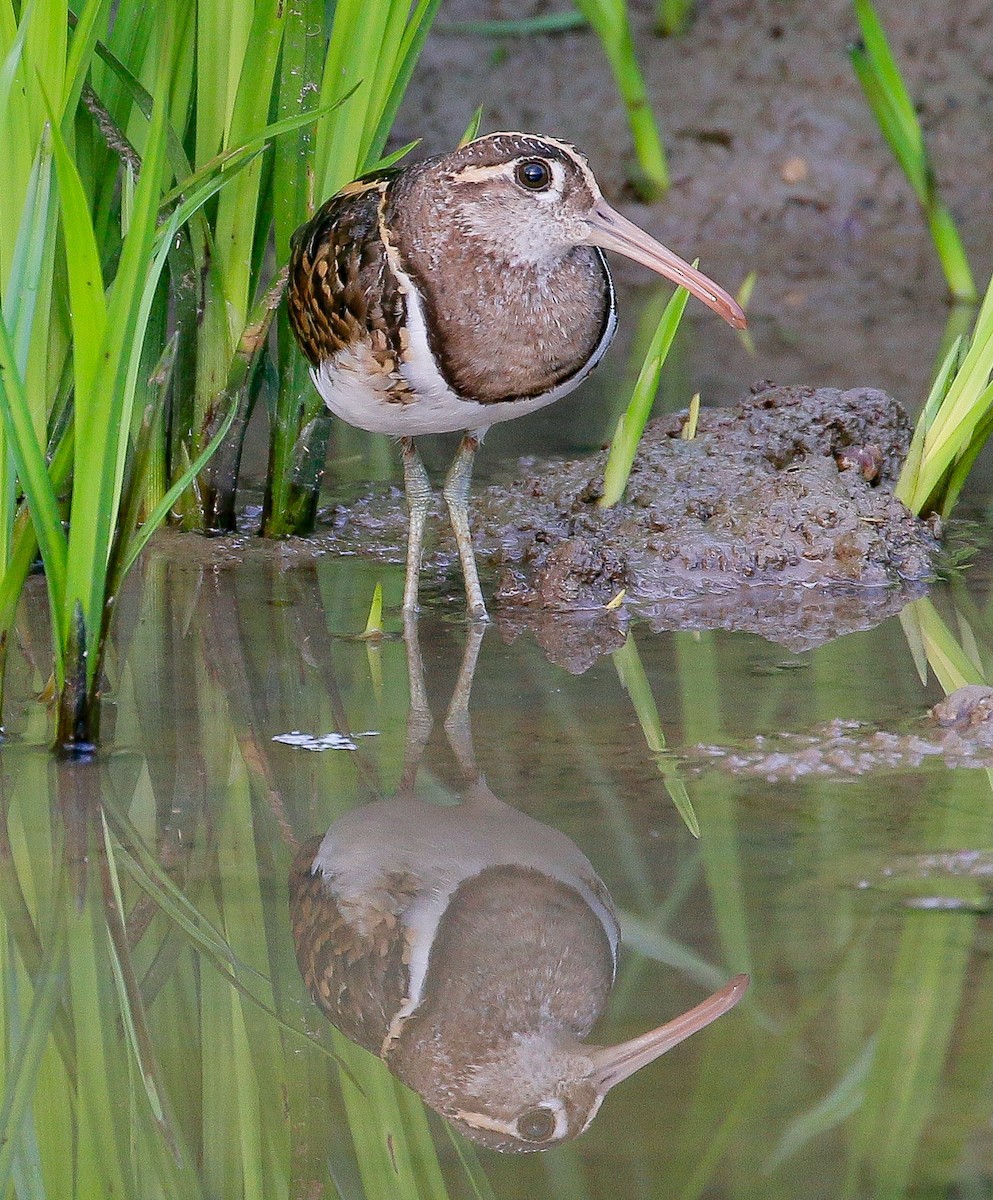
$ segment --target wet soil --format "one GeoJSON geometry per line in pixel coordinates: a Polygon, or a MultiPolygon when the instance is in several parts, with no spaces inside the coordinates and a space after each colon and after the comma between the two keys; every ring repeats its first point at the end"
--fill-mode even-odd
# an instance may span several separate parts
{"type": "Polygon", "coordinates": [[[636,599],[669,601],[758,583],[793,588],[844,585],[878,587],[925,580],[933,574],[934,528],[912,516],[891,492],[909,442],[910,428],[903,410],[883,393],[872,389],[836,390],[762,385],[733,408],[702,411],[694,438],[684,440],[685,412],[655,422],[638,450],[622,506],[600,507],[606,453],[579,462],[537,465],[507,488],[486,488],[477,499],[477,522],[484,545],[496,540],[495,562],[506,565],[497,593],[499,602],[569,609],[604,606],[623,589],[636,599]]]}

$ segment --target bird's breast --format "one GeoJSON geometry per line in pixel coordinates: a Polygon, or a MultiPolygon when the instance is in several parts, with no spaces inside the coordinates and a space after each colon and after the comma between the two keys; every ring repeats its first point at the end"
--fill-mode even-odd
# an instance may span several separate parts
{"type": "Polygon", "coordinates": [[[471,244],[450,237],[440,253],[430,245],[397,252],[396,274],[404,276],[411,357],[419,351],[424,362],[431,361],[450,390],[487,408],[505,404],[540,407],[575,387],[599,361],[613,336],[615,324],[614,292],[603,256],[596,248],[578,247],[550,266],[510,264],[481,252],[471,244]]]}

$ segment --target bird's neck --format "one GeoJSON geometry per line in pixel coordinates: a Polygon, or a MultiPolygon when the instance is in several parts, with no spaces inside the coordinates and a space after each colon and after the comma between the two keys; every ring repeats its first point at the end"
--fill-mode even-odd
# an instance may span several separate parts
{"type": "Polygon", "coordinates": [[[534,230],[506,230],[502,241],[478,221],[459,221],[456,214],[442,211],[438,197],[415,178],[405,181],[405,193],[388,204],[386,215],[392,243],[424,306],[430,349],[449,387],[459,395],[486,403],[536,396],[555,389],[579,373],[607,337],[611,315],[610,284],[602,254],[590,247],[536,249],[534,230]]]}
{"type": "Polygon", "coordinates": [[[461,885],[441,920],[433,945],[421,1004],[407,1022],[388,1060],[391,1067],[407,1084],[425,1095],[439,1087],[454,1088],[484,1063],[500,1056],[501,1048],[526,1040],[583,1039],[603,1010],[613,978],[613,949],[602,923],[578,891],[535,870],[507,866],[490,868],[461,885]]]}

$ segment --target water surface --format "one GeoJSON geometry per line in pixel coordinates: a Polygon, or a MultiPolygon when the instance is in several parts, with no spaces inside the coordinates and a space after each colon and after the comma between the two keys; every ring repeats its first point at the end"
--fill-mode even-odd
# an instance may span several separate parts
{"type": "Polygon", "coordinates": [[[209,570],[168,548],[154,553],[124,599],[108,673],[105,754],[96,766],[56,766],[47,754],[40,591],[29,603],[10,677],[10,737],[0,760],[5,816],[1,866],[7,1052],[34,1050],[13,1167],[19,1195],[372,1196],[729,1197],[987,1195],[993,1175],[991,1013],[991,782],[986,769],[948,768],[940,761],[785,782],[734,776],[723,759],[680,753],[698,745],[750,747],[755,736],[814,729],[835,717],[905,733],[950,685],[949,644],[979,676],[989,671],[988,578],[981,568],[937,589],[908,643],[908,615],[797,656],[751,635],[695,631],[656,633],[633,621],[626,644],[577,676],[549,662],[533,636],[486,630],[468,697],[471,745],[442,728],[469,635],[456,607],[431,601],[417,626],[423,678],[436,725],[408,730],[411,665],[397,615],[402,569],[351,559],[282,568],[278,558],[209,570]],[[417,757],[416,795],[448,805],[464,792],[467,768],[480,771],[495,798],[568,838],[589,860],[617,904],[625,940],[614,990],[594,1039],[611,1043],[651,1029],[690,1007],[738,971],[751,974],[751,990],[737,1009],[613,1090],[587,1134],[546,1154],[500,1155],[459,1142],[371,1057],[334,1036],[301,982],[290,931],[287,879],[294,852],[345,812],[406,788],[417,757]],[[378,644],[358,639],[375,582],[384,582],[390,635],[378,644]],[[352,733],[357,749],[308,749],[272,739],[290,734],[352,733]],[[931,649],[939,672],[922,681],[921,644],[931,649]],[[347,1058],[353,1078],[342,1081],[333,1056],[347,1058]]]}

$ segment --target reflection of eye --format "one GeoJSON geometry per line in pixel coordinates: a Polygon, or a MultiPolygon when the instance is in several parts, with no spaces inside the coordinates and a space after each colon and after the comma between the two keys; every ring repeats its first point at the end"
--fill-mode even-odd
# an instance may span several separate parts
{"type": "Polygon", "coordinates": [[[532,1142],[545,1142],[554,1135],[556,1127],[556,1115],[549,1107],[538,1107],[524,1113],[517,1121],[517,1133],[524,1140],[532,1142]]]}
{"type": "Polygon", "coordinates": [[[546,190],[551,184],[551,174],[548,164],[541,159],[525,161],[517,166],[515,174],[517,181],[524,187],[532,191],[539,191],[546,190]]]}

